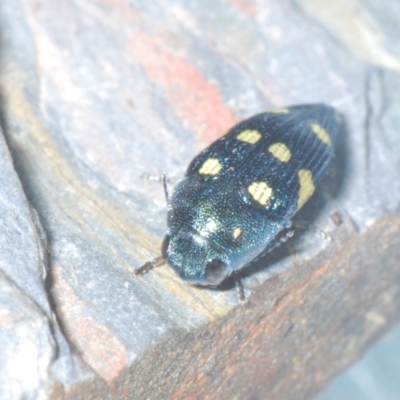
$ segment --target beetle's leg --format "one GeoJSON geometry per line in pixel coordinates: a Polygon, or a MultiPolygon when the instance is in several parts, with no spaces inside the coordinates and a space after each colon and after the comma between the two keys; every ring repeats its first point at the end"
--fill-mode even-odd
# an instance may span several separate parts
{"type": "Polygon", "coordinates": [[[292,227],[296,229],[307,230],[309,229],[312,230],[325,240],[330,241],[332,240],[330,235],[313,225],[309,224],[304,221],[300,220],[293,220],[292,223],[292,227]]]}
{"type": "Polygon", "coordinates": [[[167,184],[167,179],[165,174],[162,174],[162,180],[164,192],[166,200],[166,201],[168,204],[169,196],[167,184]]]}
{"type": "Polygon", "coordinates": [[[240,304],[244,304],[246,301],[247,300],[246,297],[242,280],[239,274],[234,274],[236,275],[233,275],[234,282],[237,290],[238,295],[238,299],[240,304]]]}
{"type": "Polygon", "coordinates": [[[169,194],[168,189],[168,183],[176,184],[180,180],[178,179],[171,179],[166,177],[166,174],[162,173],[164,174],[158,175],[144,174],[142,175],[143,179],[147,180],[148,181],[162,182],[165,196],[167,203],[168,203],[169,194]]]}

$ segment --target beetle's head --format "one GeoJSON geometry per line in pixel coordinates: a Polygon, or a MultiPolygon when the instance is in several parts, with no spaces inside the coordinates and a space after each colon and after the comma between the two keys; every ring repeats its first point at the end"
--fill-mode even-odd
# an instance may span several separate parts
{"type": "Polygon", "coordinates": [[[185,232],[182,231],[175,235],[166,234],[163,241],[162,248],[162,255],[164,259],[179,275],[183,279],[192,283],[207,286],[217,286],[223,282],[231,273],[230,262],[227,256],[208,238],[204,237],[197,233],[185,232]]]}

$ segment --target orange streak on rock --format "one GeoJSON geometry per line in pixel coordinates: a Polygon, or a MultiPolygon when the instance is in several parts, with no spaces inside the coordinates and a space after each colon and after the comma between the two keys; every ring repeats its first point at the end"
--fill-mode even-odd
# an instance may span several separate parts
{"type": "Polygon", "coordinates": [[[253,0],[227,0],[225,1],[240,12],[248,16],[253,18],[257,15],[258,7],[257,1],[253,0]]]}
{"type": "Polygon", "coordinates": [[[63,278],[62,273],[59,269],[54,268],[54,282],[57,288],[57,294],[56,303],[57,313],[61,321],[68,340],[78,352],[85,362],[102,377],[105,381],[109,382],[116,378],[127,365],[126,348],[113,334],[107,327],[99,323],[86,314],[86,305],[77,297],[67,281],[63,278]]]}
{"type": "Polygon", "coordinates": [[[185,58],[170,51],[167,46],[161,44],[162,38],[151,37],[142,32],[131,40],[130,46],[137,61],[142,64],[150,79],[163,88],[167,99],[187,128],[194,131],[207,144],[224,134],[235,122],[234,115],[230,108],[226,107],[219,94],[217,87],[206,80],[185,58]]]}
{"type": "Polygon", "coordinates": [[[326,265],[324,265],[313,271],[312,276],[311,274],[312,279],[315,279],[321,276],[322,276],[326,275],[327,269],[328,271],[328,266],[326,265]]]}

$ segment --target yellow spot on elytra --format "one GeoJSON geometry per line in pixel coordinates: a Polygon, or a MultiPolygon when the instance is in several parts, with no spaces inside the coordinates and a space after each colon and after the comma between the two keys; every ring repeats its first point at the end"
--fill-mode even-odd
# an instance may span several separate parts
{"type": "Polygon", "coordinates": [[[245,130],[241,132],[237,137],[238,140],[251,144],[254,144],[260,140],[262,136],[257,130],[245,130]]]}
{"type": "Polygon", "coordinates": [[[268,151],[277,159],[282,162],[287,163],[291,158],[291,152],[287,146],[283,143],[274,143],[268,147],[268,151]]]}
{"type": "Polygon", "coordinates": [[[253,198],[253,199],[259,203],[264,206],[267,205],[273,194],[273,189],[265,182],[253,182],[252,184],[248,186],[248,191],[253,198]]]}
{"type": "Polygon", "coordinates": [[[311,196],[314,192],[315,188],[311,171],[306,169],[302,169],[298,171],[299,185],[299,191],[297,205],[297,209],[298,211],[311,196]]]}
{"type": "Polygon", "coordinates": [[[240,227],[236,227],[238,228],[235,228],[232,234],[233,238],[236,239],[242,234],[242,229],[240,227]]]}
{"type": "Polygon", "coordinates": [[[329,134],[324,128],[317,124],[311,123],[310,125],[313,132],[321,141],[327,145],[331,145],[331,139],[329,134]]]}
{"type": "Polygon", "coordinates": [[[219,160],[215,158],[208,158],[202,165],[199,170],[199,173],[205,175],[217,175],[220,171],[222,167],[222,166],[219,160]]]}
{"type": "Polygon", "coordinates": [[[272,110],[268,112],[270,113],[275,114],[289,114],[289,109],[285,108],[274,108],[276,109],[272,109],[272,110]]]}

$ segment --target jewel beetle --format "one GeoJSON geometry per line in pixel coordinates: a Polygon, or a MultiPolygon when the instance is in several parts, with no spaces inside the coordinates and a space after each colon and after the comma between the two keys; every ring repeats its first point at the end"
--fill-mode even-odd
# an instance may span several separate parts
{"type": "Polygon", "coordinates": [[[256,115],[236,125],[192,160],[183,178],[174,189],[172,195],[168,196],[165,180],[164,185],[168,204],[167,231],[162,244],[161,257],[147,263],[136,272],[141,274],[165,262],[175,270],[181,278],[193,284],[218,287],[229,275],[235,274],[262,254],[277,246],[279,233],[290,226],[292,217],[311,196],[326,170],[334,151],[334,146],[340,127],[340,117],[332,107],[322,104],[309,104],[276,109],[256,115]]]}

